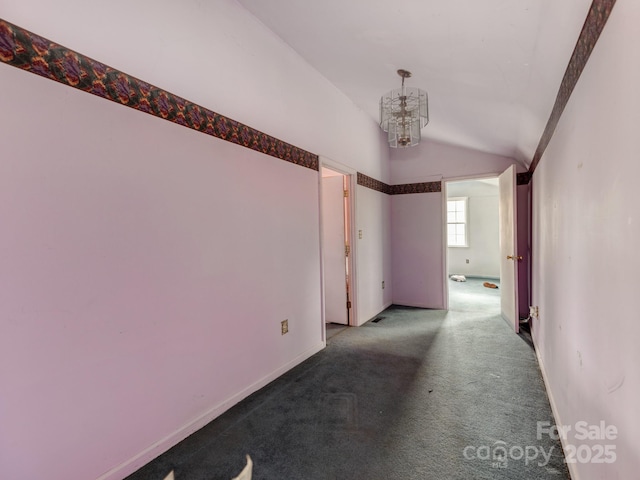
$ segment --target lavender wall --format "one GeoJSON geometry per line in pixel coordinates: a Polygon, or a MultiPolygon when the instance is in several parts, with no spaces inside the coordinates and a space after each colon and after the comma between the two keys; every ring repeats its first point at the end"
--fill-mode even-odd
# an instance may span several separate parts
{"type": "Polygon", "coordinates": [[[444,308],[444,274],[443,211],[442,192],[415,194],[393,195],[391,199],[391,207],[393,298],[395,304],[428,308],[444,308]]]}
{"type": "MultiPolygon", "coordinates": [[[[461,179],[502,173],[506,168],[515,163],[513,159],[505,157],[458,147],[451,145],[426,140],[417,146],[410,149],[396,149],[391,151],[390,174],[392,184],[398,184],[445,179],[461,179]]],[[[524,167],[519,167],[518,171],[525,171],[524,167]]]]}
{"type": "Polygon", "coordinates": [[[557,422],[572,428],[564,443],[575,448],[583,445],[584,456],[597,454],[594,445],[611,445],[615,454],[614,462],[579,462],[570,464],[572,478],[583,480],[603,478],[636,478],[640,467],[640,414],[637,407],[640,394],[640,377],[636,368],[640,364],[638,308],[634,301],[638,295],[640,262],[636,252],[640,243],[639,192],[636,181],[640,177],[638,127],[640,123],[640,63],[633,61],[640,36],[637,25],[640,20],[640,3],[618,0],[564,112],[557,129],[533,177],[533,304],[539,305],[540,317],[534,324],[533,334],[557,422]],[[575,437],[577,421],[599,426],[601,421],[618,429],[617,438],[580,439],[575,437]]]}
{"type": "Polygon", "coordinates": [[[288,367],[322,348],[320,332],[320,289],[317,173],[121,107],[1,64],[4,92],[2,103],[14,116],[2,118],[4,153],[0,168],[0,218],[2,222],[0,289],[3,325],[1,355],[3,394],[1,451],[3,475],[17,479],[40,478],[48,472],[58,478],[96,478],[142,451],[141,461],[167,447],[163,440],[179,431],[183,436],[288,367]],[[290,334],[280,336],[280,320],[289,318],[290,334]]]}
{"type": "Polygon", "coordinates": [[[99,61],[275,137],[353,168],[383,181],[388,181],[387,150],[376,122],[362,112],[341,92],[307,63],[291,48],[233,0],[184,0],[177,2],[170,0],[114,0],[108,8],[95,8],[94,4],[81,0],[60,0],[56,2],[45,0],[5,0],[2,6],[2,18],[99,61]],[[288,121],[293,118],[305,121],[288,121]]]}

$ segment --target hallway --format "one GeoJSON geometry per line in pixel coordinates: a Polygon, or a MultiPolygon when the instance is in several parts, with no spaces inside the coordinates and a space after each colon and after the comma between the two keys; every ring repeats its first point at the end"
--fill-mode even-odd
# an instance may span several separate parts
{"type": "Polygon", "coordinates": [[[443,479],[466,478],[483,479],[568,478],[560,444],[545,435],[537,439],[537,421],[554,423],[534,353],[521,338],[513,334],[499,315],[459,310],[442,311],[393,306],[362,327],[346,329],[333,337],[327,348],[239,404],[131,476],[129,480],[162,479],[173,469],[176,480],[232,479],[242,468],[247,453],[253,458],[253,479],[443,479]]]}
{"type": "MultiPolygon", "coordinates": [[[[558,446],[535,434],[540,421],[556,423],[574,428],[564,441],[568,459],[579,448],[593,455],[567,465],[574,479],[635,478],[640,470],[640,374],[640,326],[635,299],[640,258],[632,253],[640,241],[640,143],[640,62],[633,61],[640,38],[640,1],[588,0],[577,2],[463,2],[394,2],[294,2],[290,0],[230,0],[127,3],[126,8],[95,9],[80,1],[7,0],[0,19],[0,136],[4,146],[0,169],[1,355],[0,462],[3,478],[121,480],[163,453],[167,453],[135,477],[163,479],[172,468],[179,478],[232,478],[249,452],[255,460],[255,478],[554,478],[564,467],[558,456],[541,466],[517,455],[558,446]],[[480,267],[488,257],[475,254],[477,225],[487,231],[488,221],[475,218],[474,193],[456,225],[472,240],[459,259],[468,271],[447,260],[449,183],[472,179],[484,182],[509,169],[515,176],[515,200],[502,211],[514,213],[518,241],[502,259],[520,260],[518,316],[528,316],[528,337],[514,335],[496,313],[457,305],[447,311],[386,307],[397,304],[446,309],[447,272],[493,276],[500,274],[480,267]],[[325,279],[321,171],[324,166],[349,175],[352,212],[348,250],[353,262],[352,327],[334,335],[325,349],[325,279]],[[406,77],[408,86],[429,94],[429,121],[411,148],[394,148],[397,137],[380,128],[380,101],[406,77]],[[616,428],[616,435],[585,441],[578,424],[616,428]],[[615,452],[615,461],[600,463],[593,446],[615,452]],[[180,446],[182,438],[208,424],[180,446]]],[[[505,276],[499,292],[510,290],[505,276]]]]}

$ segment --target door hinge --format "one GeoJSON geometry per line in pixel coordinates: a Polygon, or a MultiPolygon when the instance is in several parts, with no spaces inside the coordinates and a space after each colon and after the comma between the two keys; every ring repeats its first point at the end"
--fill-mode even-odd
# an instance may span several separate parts
{"type": "Polygon", "coordinates": [[[351,301],[347,301],[347,309],[353,308],[352,307],[352,303],[351,301]]]}
{"type": "Polygon", "coordinates": [[[345,255],[347,258],[350,254],[350,247],[349,245],[345,245],[345,255]]]}
{"type": "Polygon", "coordinates": [[[343,192],[344,192],[344,196],[345,198],[349,197],[349,191],[345,189],[343,192]]]}

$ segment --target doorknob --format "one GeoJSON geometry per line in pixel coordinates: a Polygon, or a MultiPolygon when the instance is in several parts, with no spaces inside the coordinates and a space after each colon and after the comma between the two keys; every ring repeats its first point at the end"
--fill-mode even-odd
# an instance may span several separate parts
{"type": "Polygon", "coordinates": [[[509,260],[513,260],[515,259],[519,261],[522,261],[523,257],[522,256],[518,256],[508,255],[506,258],[509,260]]]}

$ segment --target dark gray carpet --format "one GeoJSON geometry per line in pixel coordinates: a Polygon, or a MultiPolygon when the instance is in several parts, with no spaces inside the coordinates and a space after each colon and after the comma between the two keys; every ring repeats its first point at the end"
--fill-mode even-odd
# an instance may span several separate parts
{"type": "Polygon", "coordinates": [[[231,479],[242,469],[247,452],[254,461],[254,479],[520,479],[569,478],[560,444],[547,436],[537,439],[537,421],[554,422],[533,350],[496,314],[453,310],[448,312],[394,306],[382,313],[378,322],[344,330],[330,340],[327,348],[259,391],[131,476],[129,480],[162,479],[173,469],[177,480],[231,479]],[[552,453],[547,463],[539,449],[552,453]]]}
{"type": "Polygon", "coordinates": [[[348,328],[348,326],[339,324],[331,323],[327,323],[326,325],[325,323],[326,333],[326,338],[328,342],[332,337],[333,337],[348,328]]]}

